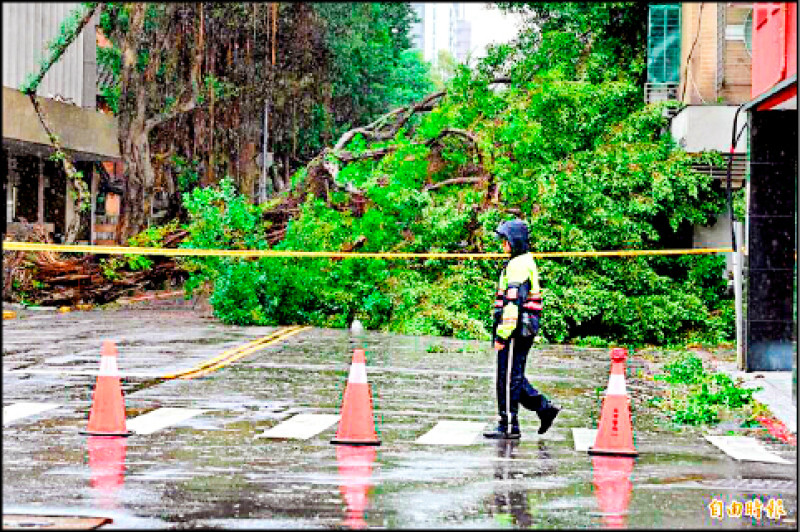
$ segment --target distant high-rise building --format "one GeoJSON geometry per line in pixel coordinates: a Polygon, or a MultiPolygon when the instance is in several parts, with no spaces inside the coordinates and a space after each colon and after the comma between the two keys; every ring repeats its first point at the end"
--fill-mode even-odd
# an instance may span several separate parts
{"type": "Polygon", "coordinates": [[[471,48],[471,22],[465,19],[460,19],[457,24],[456,31],[456,52],[455,56],[458,62],[463,62],[466,60],[471,48]]]}
{"type": "Polygon", "coordinates": [[[470,47],[471,28],[469,22],[465,20],[465,5],[461,3],[438,3],[416,2],[411,4],[420,21],[412,25],[411,32],[411,39],[414,47],[422,51],[424,60],[428,61],[436,65],[438,61],[438,51],[447,50],[452,56],[461,60],[465,58],[470,47]]]}
{"type": "Polygon", "coordinates": [[[417,2],[415,3],[411,3],[411,6],[419,20],[418,22],[413,23],[410,29],[410,36],[412,47],[422,51],[424,50],[424,35],[425,13],[425,4],[417,2]]]}

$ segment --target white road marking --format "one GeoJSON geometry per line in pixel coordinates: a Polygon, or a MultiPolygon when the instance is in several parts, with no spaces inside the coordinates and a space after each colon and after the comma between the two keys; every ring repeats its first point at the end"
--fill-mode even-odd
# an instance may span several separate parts
{"type": "Polygon", "coordinates": [[[478,435],[482,432],[487,424],[480,422],[460,421],[447,420],[443,421],[439,421],[436,426],[425,434],[417,439],[415,443],[433,445],[470,445],[474,443],[478,435]]]}
{"type": "MultiPolygon", "coordinates": [[[[73,375],[96,376],[100,373],[97,369],[89,370],[46,369],[15,369],[17,370],[3,371],[4,374],[31,374],[54,375],[73,375]]],[[[139,372],[120,372],[120,378],[161,378],[165,373],[139,372]]]]}
{"type": "Polygon", "coordinates": [[[577,451],[588,452],[589,448],[593,446],[596,440],[598,429],[586,428],[573,428],[572,431],[575,449],[577,451]]]}
{"type": "Polygon", "coordinates": [[[260,438],[279,438],[302,439],[308,439],[323,431],[339,421],[340,416],[335,414],[299,414],[269,429],[257,437],[260,438]]]}
{"type": "Polygon", "coordinates": [[[3,411],[2,415],[3,419],[3,426],[18,419],[38,414],[42,412],[56,408],[62,405],[51,403],[20,402],[3,407],[3,411]]]}
{"type": "Polygon", "coordinates": [[[127,430],[140,434],[150,434],[171,425],[177,424],[201,413],[205,411],[200,409],[176,408],[172,408],[166,407],[157,409],[127,421],[126,426],[127,430]]]}
{"type": "Polygon", "coordinates": [[[711,443],[736,460],[788,464],[792,463],[769,451],[756,439],[751,437],[737,436],[711,436],[705,435],[704,437],[711,443]]]}

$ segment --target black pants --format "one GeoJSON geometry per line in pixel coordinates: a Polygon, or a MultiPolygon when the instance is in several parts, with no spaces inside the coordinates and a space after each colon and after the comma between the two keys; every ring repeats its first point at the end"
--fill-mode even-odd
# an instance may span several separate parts
{"type": "Polygon", "coordinates": [[[513,416],[517,415],[520,404],[527,409],[538,412],[551,406],[547,398],[531,385],[524,375],[527,356],[533,344],[534,336],[520,337],[515,330],[507,346],[498,351],[496,388],[498,404],[498,410],[501,416],[509,413],[513,416]],[[509,357],[509,350],[513,348],[513,356],[509,357]]]}

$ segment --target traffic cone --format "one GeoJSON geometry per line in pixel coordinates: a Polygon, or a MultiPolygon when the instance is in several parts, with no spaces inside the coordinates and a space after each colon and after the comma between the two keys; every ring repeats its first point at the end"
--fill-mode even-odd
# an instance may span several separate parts
{"type": "Polygon", "coordinates": [[[367,524],[364,518],[364,513],[368,505],[368,496],[371,485],[372,464],[376,461],[377,450],[373,447],[360,447],[338,446],[336,450],[337,463],[341,479],[340,484],[340,491],[345,501],[346,511],[344,525],[349,528],[358,529],[367,528],[367,524]]]}
{"type": "Polygon", "coordinates": [[[634,457],[614,456],[592,456],[593,482],[597,501],[600,508],[603,522],[607,528],[626,528],[626,517],[631,496],[632,488],[631,475],[634,463],[634,457]]]}
{"type": "Polygon", "coordinates": [[[103,342],[101,353],[101,362],[93,397],[93,402],[90,412],[87,430],[80,433],[101,436],[127,436],[131,434],[126,428],[126,413],[120,378],[116,362],[117,350],[113,341],[107,340],[103,342]]]}
{"type": "Polygon", "coordinates": [[[372,399],[366,373],[365,360],[365,350],[355,348],[341,408],[341,415],[336,436],[330,443],[335,444],[368,445],[381,445],[375,430],[372,403],[372,399]]]}
{"type": "Polygon", "coordinates": [[[611,369],[608,387],[603,401],[599,428],[594,445],[588,449],[589,454],[596,454],[630,456],[638,455],[633,443],[633,432],[631,420],[630,401],[626,391],[625,382],[625,361],[627,354],[625,348],[612,348],[611,353],[611,369]]]}
{"type": "Polygon", "coordinates": [[[114,508],[118,507],[116,493],[124,483],[124,475],[127,444],[127,439],[116,436],[89,436],[88,441],[88,458],[91,475],[91,485],[99,501],[100,505],[106,508],[114,508]]]}

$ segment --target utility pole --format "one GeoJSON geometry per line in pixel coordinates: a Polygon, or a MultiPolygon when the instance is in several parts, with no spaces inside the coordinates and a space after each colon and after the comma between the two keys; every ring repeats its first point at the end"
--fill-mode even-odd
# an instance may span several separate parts
{"type": "Polygon", "coordinates": [[[268,170],[272,165],[272,153],[268,152],[269,118],[269,101],[265,99],[264,110],[264,114],[263,135],[261,175],[259,179],[258,194],[258,203],[263,203],[267,197],[267,174],[268,170]]]}

